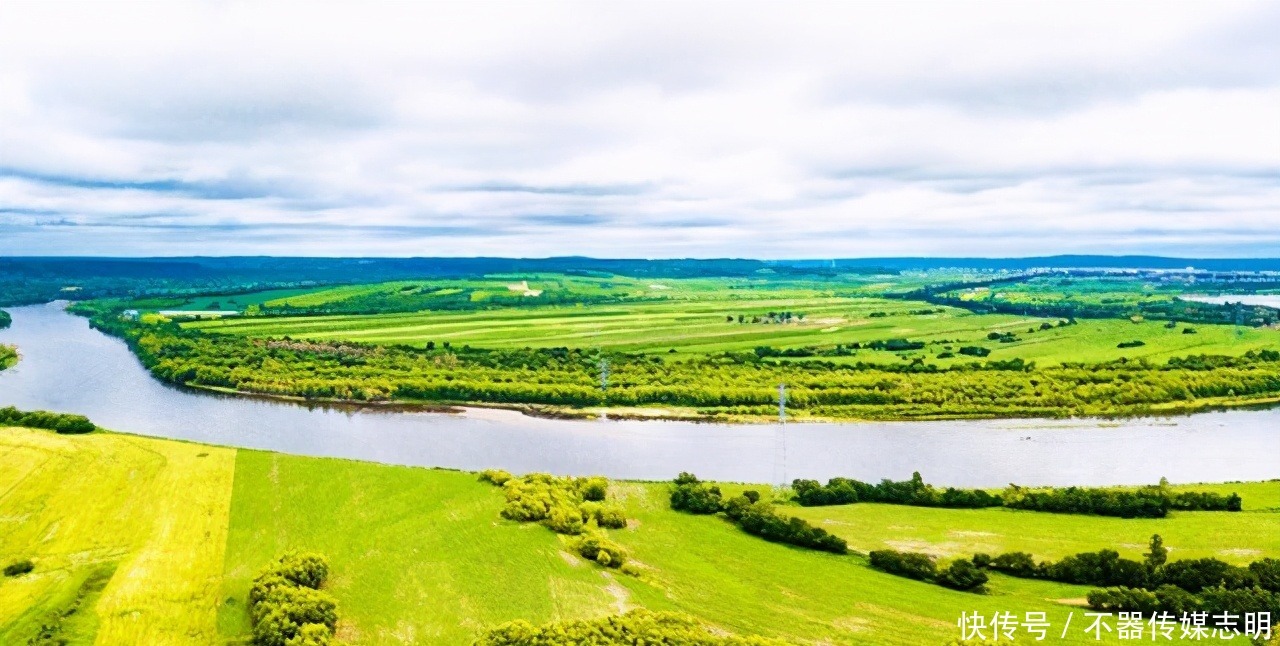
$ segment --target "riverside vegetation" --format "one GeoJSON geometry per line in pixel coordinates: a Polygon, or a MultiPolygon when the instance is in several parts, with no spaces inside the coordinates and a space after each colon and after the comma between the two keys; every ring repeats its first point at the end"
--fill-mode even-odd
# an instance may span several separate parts
{"type": "MultiPolygon", "coordinates": [[[[122,302],[103,302],[78,305],[98,328],[125,338],[154,376],[169,382],[196,387],[316,399],[553,406],[570,411],[598,408],[675,410],[710,418],[761,418],[775,411],[777,383],[789,385],[789,410],[800,419],[875,419],[1142,415],[1275,401],[1280,395],[1280,352],[1275,331],[1205,324],[1192,336],[1157,322],[1076,322],[959,313],[873,299],[817,299],[810,305],[846,311],[842,319],[827,312],[758,311],[771,302],[756,299],[698,301],[701,292],[690,286],[689,299],[639,305],[640,311],[670,317],[670,327],[650,328],[630,314],[586,305],[579,312],[558,308],[476,311],[441,326],[437,338],[366,335],[367,323],[379,325],[379,316],[258,318],[186,323],[159,317],[122,318],[122,302]],[[601,343],[581,326],[621,317],[623,330],[608,332],[601,343]],[[546,346],[563,326],[576,346],[546,346]],[[918,329],[918,340],[893,336],[918,329]],[[759,344],[784,338],[791,347],[759,344]],[[535,330],[517,322],[533,315],[535,330]],[[1129,343],[1135,335],[1147,337],[1140,346],[1129,343]],[[456,341],[475,337],[477,346],[456,341]],[[608,380],[599,379],[607,363],[608,380]]],[[[392,324],[415,331],[440,314],[421,313],[392,324]]]]}

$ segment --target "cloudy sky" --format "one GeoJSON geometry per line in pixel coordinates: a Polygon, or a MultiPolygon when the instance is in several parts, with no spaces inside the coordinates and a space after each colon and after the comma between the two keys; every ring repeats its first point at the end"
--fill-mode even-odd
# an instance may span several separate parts
{"type": "Polygon", "coordinates": [[[896,255],[1013,256],[1058,253],[1152,253],[1189,256],[1280,256],[1280,3],[1178,2],[615,3],[287,4],[239,3],[41,3],[0,0],[0,254],[187,255],[277,254],[286,255],[713,257],[843,257],[896,255]]]}

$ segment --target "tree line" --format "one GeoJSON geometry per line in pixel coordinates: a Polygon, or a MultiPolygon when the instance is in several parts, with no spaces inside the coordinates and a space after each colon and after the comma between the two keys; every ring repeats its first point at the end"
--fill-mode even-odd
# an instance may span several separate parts
{"type": "Polygon", "coordinates": [[[770,502],[762,500],[758,491],[750,490],[725,501],[719,487],[701,482],[697,477],[689,473],[681,473],[673,482],[670,499],[671,509],[694,514],[707,515],[723,513],[725,518],[735,523],[745,532],[771,541],[839,554],[847,554],[848,548],[845,540],[796,517],[786,517],[778,514],[770,502]]]}
{"type": "Polygon", "coordinates": [[[966,508],[1008,507],[1022,510],[1135,518],[1164,518],[1170,510],[1193,511],[1241,511],[1243,500],[1236,494],[1225,495],[1204,491],[1174,491],[1163,482],[1159,485],[1134,488],[1099,488],[1077,487],[1033,489],[1011,485],[1001,494],[993,494],[981,489],[937,488],[924,482],[919,472],[915,472],[909,481],[894,481],[886,479],[875,485],[849,478],[831,478],[825,486],[815,480],[797,479],[792,482],[793,499],[803,506],[840,505],[867,502],[931,507],[966,508]]]}
{"type": "Polygon", "coordinates": [[[82,415],[49,412],[40,410],[27,412],[11,406],[0,409],[0,426],[15,426],[51,430],[60,434],[83,434],[95,431],[98,427],[86,417],[82,415]]]}
{"type": "Polygon", "coordinates": [[[1056,562],[1036,562],[1030,554],[1017,552],[992,557],[984,554],[973,555],[974,566],[1024,578],[1037,578],[1066,583],[1099,586],[1087,596],[1090,606],[1097,610],[1113,612],[1137,612],[1149,615],[1166,612],[1176,615],[1193,612],[1207,612],[1210,616],[1226,612],[1242,618],[1245,613],[1271,612],[1273,617],[1280,616],[1280,559],[1266,557],[1242,568],[1211,557],[1168,561],[1168,549],[1159,535],[1154,535],[1142,561],[1123,558],[1114,549],[1068,556],[1056,562]]]}
{"type": "Polygon", "coordinates": [[[850,504],[858,502],[872,502],[918,506],[960,508],[980,508],[1001,506],[1003,502],[1000,496],[991,494],[984,490],[948,488],[940,490],[924,482],[919,472],[914,472],[911,480],[897,482],[885,479],[874,485],[853,479],[839,477],[830,479],[825,486],[815,480],[797,479],[792,482],[793,498],[803,506],[817,506],[850,504]]]}

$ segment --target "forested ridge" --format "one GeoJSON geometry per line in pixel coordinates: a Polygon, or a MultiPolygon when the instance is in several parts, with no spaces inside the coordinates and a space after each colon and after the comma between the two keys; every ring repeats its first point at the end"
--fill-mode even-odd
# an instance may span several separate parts
{"type": "Polygon", "coordinates": [[[773,361],[747,352],[682,358],[610,354],[608,389],[599,387],[600,354],[593,350],[559,348],[531,349],[424,348],[235,337],[183,330],[173,323],[139,324],[102,311],[93,317],[94,326],[126,339],[154,376],[171,383],[274,395],[361,401],[397,400],[589,406],[633,406],[656,405],[691,407],[711,415],[769,415],[775,411],[778,383],[787,383],[789,410],[819,417],[896,419],[1019,416],[1047,417],[1132,415],[1262,401],[1280,396],[1280,351],[1254,351],[1237,358],[1185,357],[1158,364],[1135,360],[1038,368],[1023,362],[975,362],[943,369],[925,364],[889,368],[880,365],[773,361]]]}

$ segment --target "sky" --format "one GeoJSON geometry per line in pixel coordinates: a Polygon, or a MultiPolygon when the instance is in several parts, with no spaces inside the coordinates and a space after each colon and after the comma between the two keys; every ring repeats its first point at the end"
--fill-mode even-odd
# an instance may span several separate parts
{"type": "Polygon", "coordinates": [[[1280,2],[775,2],[157,3],[43,3],[0,0],[0,255],[84,255],[521,256],[826,258],[880,256],[1026,256],[1062,253],[1151,254],[1197,257],[1280,257],[1280,2]]]}

